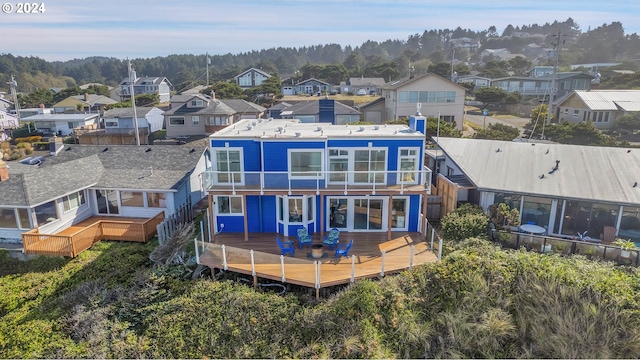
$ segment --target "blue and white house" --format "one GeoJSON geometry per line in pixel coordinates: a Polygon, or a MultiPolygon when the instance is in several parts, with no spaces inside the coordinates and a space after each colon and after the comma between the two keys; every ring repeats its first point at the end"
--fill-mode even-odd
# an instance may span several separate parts
{"type": "Polygon", "coordinates": [[[285,236],[294,236],[298,228],[306,227],[310,233],[323,233],[334,227],[347,232],[387,232],[390,239],[392,231],[419,232],[425,227],[423,214],[426,208],[426,196],[430,191],[431,172],[423,163],[426,117],[412,116],[409,125],[336,125],[329,122],[303,123],[296,119],[246,119],[217,132],[209,137],[211,168],[202,175],[209,195],[209,206],[213,211],[211,220],[217,231],[244,233],[245,239],[252,233],[275,233],[285,236]]]}

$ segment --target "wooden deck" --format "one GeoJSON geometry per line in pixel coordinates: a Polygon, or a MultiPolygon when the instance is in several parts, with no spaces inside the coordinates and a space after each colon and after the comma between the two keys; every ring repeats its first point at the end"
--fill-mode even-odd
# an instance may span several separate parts
{"type": "MultiPolygon", "coordinates": [[[[335,251],[331,251],[328,247],[324,248],[325,256],[318,260],[311,258],[310,247],[299,248],[296,237],[280,237],[282,241],[292,241],[295,247],[295,258],[288,255],[281,258],[280,251],[275,240],[278,235],[273,233],[261,234],[251,233],[248,241],[244,241],[244,233],[218,234],[212,243],[197,242],[199,249],[204,249],[199,257],[199,263],[214,268],[222,268],[244,274],[253,275],[251,255],[253,249],[253,267],[256,276],[260,277],[318,289],[324,287],[348,283],[357,279],[379,277],[389,273],[396,272],[418,265],[437,261],[437,257],[429,248],[428,244],[422,240],[420,233],[393,232],[391,241],[387,241],[387,233],[369,233],[340,233],[340,243],[347,243],[353,238],[354,243],[349,253],[350,257],[335,258],[335,251]]],[[[321,244],[321,240],[318,233],[314,235],[314,244],[321,244]]]]}
{"type": "Polygon", "coordinates": [[[164,220],[164,213],[162,212],[151,218],[136,218],[93,216],[58,232],[54,234],[41,234],[37,228],[22,234],[25,254],[31,254],[74,257],[97,242],[103,240],[111,240],[145,242],[152,238],[157,233],[157,225],[164,220]]]}

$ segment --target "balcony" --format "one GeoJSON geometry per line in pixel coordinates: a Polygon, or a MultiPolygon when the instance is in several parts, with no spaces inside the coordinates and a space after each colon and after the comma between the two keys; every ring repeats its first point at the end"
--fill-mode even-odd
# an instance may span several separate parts
{"type": "Polygon", "coordinates": [[[374,195],[378,192],[388,194],[423,193],[430,194],[431,184],[431,169],[425,167],[421,170],[383,171],[323,171],[290,173],[292,172],[264,171],[204,171],[203,176],[204,187],[209,191],[216,191],[229,192],[233,194],[237,192],[267,194],[278,194],[305,191],[318,193],[328,191],[350,193],[365,193],[374,195]]]}

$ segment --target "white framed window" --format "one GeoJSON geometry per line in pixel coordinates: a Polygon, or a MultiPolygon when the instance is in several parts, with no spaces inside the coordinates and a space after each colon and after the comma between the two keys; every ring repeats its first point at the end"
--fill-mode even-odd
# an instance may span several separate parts
{"type": "Polygon", "coordinates": [[[419,152],[420,154],[419,148],[398,148],[398,167],[397,182],[407,184],[416,184],[418,181],[418,170],[420,162],[419,152]]]}
{"type": "Polygon", "coordinates": [[[329,149],[329,182],[346,182],[348,174],[349,153],[347,150],[335,149],[329,149]]]}
{"type": "Polygon", "coordinates": [[[216,207],[218,215],[241,215],[245,212],[243,212],[242,196],[216,196],[216,207]]]}
{"type": "Polygon", "coordinates": [[[118,127],[118,121],[116,120],[109,120],[105,122],[105,127],[118,127]]]}
{"type": "Polygon", "coordinates": [[[183,117],[169,117],[169,125],[174,126],[184,126],[185,124],[185,118],[183,117]]]}
{"type": "Polygon", "coordinates": [[[232,184],[230,183],[240,184],[244,184],[243,169],[243,152],[242,148],[224,148],[214,150],[215,155],[214,170],[216,173],[215,179],[217,184],[232,184]]]}
{"type": "Polygon", "coordinates": [[[198,116],[192,116],[192,125],[195,126],[199,126],[200,121],[200,117],[198,116]]]}
{"type": "Polygon", "coordinates": [[[203,100],[192,100],[191,102],[191,106],[194,107],[203,107],[204,105],[204,104],[203,100]]]}
{"type": "Polygon", "coordinates": [[[375,149],[360,150],[354,150],[353,163],[353,167],[354,171],[353,180],[354,183],[365,183],[369,184],[376,183],[385,183],[386,175],[386,149],[375,149]]]}
{"type": "Polygon", "coordinates": [[[86,197],[85,190],[82,190],[75,193],[66,196],[62,198],[63,208],[64,212],[66,212],[77,208],[82,205],[86,204],[86,197]]]}
{"type": "Polygon", "coordinates": [[[289,149],[288,153],[289,165],[289,171],[290,177],[300,179],[317,179],[323,177],[324,159],[323,150],[315,149],[289,149]]]}
{"type": "Polygon", "coordinates": [[[576,108],[573,112],[573,116],[574,118],[578,118],[579,114],[580,111],[577,109],[576,108]]]}

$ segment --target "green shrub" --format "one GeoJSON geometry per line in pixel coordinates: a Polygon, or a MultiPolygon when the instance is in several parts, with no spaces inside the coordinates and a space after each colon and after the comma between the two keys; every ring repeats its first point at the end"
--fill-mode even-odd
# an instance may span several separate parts
{"type": "Polygon", "coordinates": [[[457,241],[461,241],[473,237],[487,237],[488,231],[489,217],[484,213],[480,207],[465,204],[447,215],[441,220],[442,235],[444,240],[457,241]]]}

